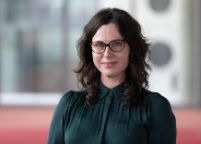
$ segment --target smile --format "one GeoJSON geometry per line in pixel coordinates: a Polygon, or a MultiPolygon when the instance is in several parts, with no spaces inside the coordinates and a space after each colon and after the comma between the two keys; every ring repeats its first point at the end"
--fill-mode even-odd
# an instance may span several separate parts
{"type": "Polygon", "coordinates": [[[109,68],[114,66],[114,65],[118,63],[116,62],[103,62],[102,64],[109,68]]]}

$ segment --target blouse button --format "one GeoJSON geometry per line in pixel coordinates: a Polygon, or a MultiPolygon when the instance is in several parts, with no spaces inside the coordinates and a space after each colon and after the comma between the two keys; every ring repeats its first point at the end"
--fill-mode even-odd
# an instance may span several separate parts
{"type": "Polygon", "coordinates": [[[108,96],[111,97],[113,96],[112,91],[109,91],[109,92],[108,96]]]}

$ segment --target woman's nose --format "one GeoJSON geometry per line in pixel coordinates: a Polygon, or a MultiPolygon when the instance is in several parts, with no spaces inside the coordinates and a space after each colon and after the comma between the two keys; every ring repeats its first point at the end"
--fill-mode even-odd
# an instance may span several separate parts
{"type": "Polygon", "coordinates": [[[104,56],[111,56],[112,52],[109,46],[106,46],[104,53],[104,56]]]}

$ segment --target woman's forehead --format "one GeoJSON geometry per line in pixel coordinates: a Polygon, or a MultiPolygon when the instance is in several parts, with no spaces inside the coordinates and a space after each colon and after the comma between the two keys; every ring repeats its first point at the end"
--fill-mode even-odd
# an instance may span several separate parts
{"type": "Polygon", "coordinates": [[[113,23],[109,23],[109,24],[102,25],[97,31],[94,36],[93,35],[92,41],[107,41],[105,42],[109,41],[107,42],[117,39],[123,39],[119,31],[117,26],[113,23]]]}

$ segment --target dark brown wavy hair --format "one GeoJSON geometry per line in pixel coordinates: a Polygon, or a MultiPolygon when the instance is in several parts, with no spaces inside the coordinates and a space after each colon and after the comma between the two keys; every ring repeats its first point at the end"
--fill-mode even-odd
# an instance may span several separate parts
{"type": "Polygon", "coordinates": [[[147,62],[147,55],[149,52],[149,45],[146,41],[141,32],[141,27],[139,23],[127,12],[123,10],[115,8],[107,8],[101,10],[94,15],[84,28],[83,33],[79,40],[78,39],[77,47],[80,59],[80,62],[77,70],[75,70],[78,76],[78,81],[83,87],[87,91],[85,104],[89,106],[95,104],[97,100],[97,94],[99,91],[100,73],[95,66],[92,59],[92,52],[91,45],[92,39],[95,34],[100,27],[105,24],[114,23],[117,27],[122,37],[123,37],[130,47],[129,62],[128,66],[126,70],[126,75],[124,91],[125,98],[122,104],[129,105],[127,104],[136,103],[141,104],[145,102],[144,93],[148,86],[148,71],[150,67],[147,62]]]}

